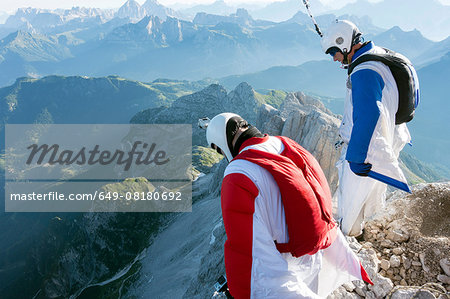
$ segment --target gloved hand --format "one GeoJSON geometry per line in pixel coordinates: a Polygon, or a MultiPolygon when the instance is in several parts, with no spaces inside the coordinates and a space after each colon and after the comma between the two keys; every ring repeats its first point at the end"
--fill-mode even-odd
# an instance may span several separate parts
{"type": "Polygon", "coordinates": [[[372,164],[368,163],[360,163],[350,162],[349,160],[349,165],[351,170],[357,175],[362,176],[368,176],[368,174],[372,167],[372,164]]]}

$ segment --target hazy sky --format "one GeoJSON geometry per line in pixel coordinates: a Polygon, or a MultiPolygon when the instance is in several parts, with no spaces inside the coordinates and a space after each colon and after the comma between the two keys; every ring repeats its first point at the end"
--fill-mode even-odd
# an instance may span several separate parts
{"type": "MultiPolygon", "coordinates": [[[[10,12],[15,10],[20,7],[28,7],[51,8],[70,8],[74,6],[108,8],[117,8],[124,4],[127,0],[0,0],[0,11],[6,11],[10,12]]],[[[214,0],[159,0],[158,2],[164,5],[168,5],[178,3],[188,4],[191,3],[205,4],[214,2],[214,0]]],[[[225,2],[231,5],[241,2],[252,3],[267,3],[281,0],[248,0],[243,1],[237,0],[229,0],[225,2]]],[[[136,0],[138,3],[143,4],[146,0],[136,0]]]]}
{"type": "MultiPolygon", "coordinates": [[[[74,6],[94,7],[105,8],[117,8],[127,1],[125,0],[0,0],[0,11],[6,11],[11,13],[20,7],[56,8],[70,8],[74,6]]],[[[211,3],[215,0],[159,0],[160,4],[168,5],[176,3],[181,3],[185,4],[190,3],[211,3]]],[[[258,3],[267,3],[277,1],[283,1],[281,0],[225,0],[225,2],[231,5],[244,2],[253,4],[258,3]]],[[[343,3],[354,2],[351,0],[319,0],[324,4],[333,2],[334,6],[338,1],[343,3]]],[[[450,5],[450,0],[438,0],[445,4],[450,5]]],[[[142,5],[146,0],[137,0],[142,5]]],[[[313,6],[313,2],[318,0],[312,0],[310,2],[313,6]]],[[[429,0],[424,0],[425,2],[429,0]]]]}

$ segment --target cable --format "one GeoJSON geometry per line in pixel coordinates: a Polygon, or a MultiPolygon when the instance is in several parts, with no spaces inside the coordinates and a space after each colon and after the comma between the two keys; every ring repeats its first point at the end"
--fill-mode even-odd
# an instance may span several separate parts
{"type": "Polygon", "coordinates": [[[317,23],[310,10],[309,0],[303,0],[304,5],[305,5],[309,15],[311,18],[314,24],[316,32],[318,33],[320,37],[323,37],[323,35],[319,28],[318,24],[317,23]]]}

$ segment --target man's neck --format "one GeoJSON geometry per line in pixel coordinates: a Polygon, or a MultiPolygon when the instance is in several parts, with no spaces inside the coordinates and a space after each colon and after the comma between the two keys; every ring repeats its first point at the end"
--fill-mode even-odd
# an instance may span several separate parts
{"type": "Polygon", "coordinates": [[[359,43],[357,44],[352,47],[352,51],[348,54],[348,61],[351,62],[354,55],[356,51],[357,51],[364,45],[361,43],[359,43]]]}
{"type": "Polygon", "coordinates": [[[359,48],[355,50],[352,56],[352,60],[350,61],[353,61],[363,54],[364,53],[368,51],[373,48],[374,45],[373,42],[370,41],[360,44],[359,48]]]}

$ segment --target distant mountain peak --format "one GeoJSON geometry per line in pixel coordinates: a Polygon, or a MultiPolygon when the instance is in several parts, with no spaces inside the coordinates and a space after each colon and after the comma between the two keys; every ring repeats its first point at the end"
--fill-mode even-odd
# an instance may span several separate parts
{"type": "Polygon", "coordinates": [[[303,24],[308,21],[309,21],[309,16],[301,11],[298,11],[294,16],[285,22],[290,23],[296,23],[303,24]]]}
{"type": "Polygon", "coordinates": [[[136,21],[141,19],[146,15],[146,11],[145,10],[137,1],[133,0],[127,0],[119,9],[117,13],[117,16],[121,18],[129,18],[133,21],[136,21]]]}
{"type": "Polygon", "coordinates": [[[236,87],[234,90],[234,91],[239,92],[245,91],[246,92],[254,92],[254,90],[252,86],[248,83],[244,81],[245,82],[242,82],[238,85],[236,87]]]}
{"type": "Polygon", "coordinates": [[[150,4],[162,5],[156,0],[148,0],[142,5],[144,6],[150,4]]]}
{"type": "Polygon", "coordinates": [[[238,8],[235,15],[238,17],[247,18],[251,18],[250,14],[249,13],[246,9],[242,8],[238,8]]]}
{"type": "Polygon", "coordinates": [[[139,6],[139,7],[141,6],[137,1],[133,0],[127,0],[124,5],[131,6],[131,5],[135,6],[139,6]]]}
{"type": "Polygon", "coordinates": [[[393,26],[393,27],[386,31],[384,34],[388,33],[391,34],[399,34],[403,35],[405,34],[409,36],[414,36],[418,38],[425,39],[426,39],[420,31],[415,28],[413,30],[407,31],[403,30],[401,27],[397,26],[393,26]]]}
{"type": "Polygon", "coordinates": [[[173,10],[161,4],[156,0],[147,0],[142,6],[146,11],[147,16],[148,15],[154,15],[164,20],[169,16],[176,17],[178,17],[178,13],[173,10]]]}

